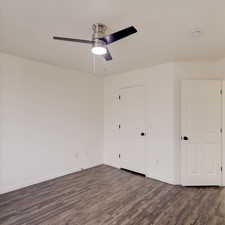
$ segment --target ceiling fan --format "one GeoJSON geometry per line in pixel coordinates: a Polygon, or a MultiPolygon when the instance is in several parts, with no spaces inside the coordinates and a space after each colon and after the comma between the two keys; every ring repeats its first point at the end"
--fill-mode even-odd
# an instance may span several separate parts
{"type": "Polygon", "coordinates": [[[92,53],[96,55],[103,55],[106,61],[112,60],[112,58],[111,54],[106,46],[121,39],[133,34],[137,32],[136,27],[132,26],[129,27],[114,33],[107,35],[106,34],[107,26],[101,23],[97,23],[92,25],[93,32],[92,39],[93,40],[89,40],[77,39],[69,38],[54,36],[53,39],[64,41],[79,42],[79,43],[90,44],[92,45],[92,53]]]}

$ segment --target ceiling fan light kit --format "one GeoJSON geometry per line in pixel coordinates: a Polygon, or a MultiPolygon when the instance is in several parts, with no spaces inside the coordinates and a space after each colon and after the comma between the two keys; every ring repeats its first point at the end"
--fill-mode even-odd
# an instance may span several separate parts
{"type": "Polygon", "coordinates": [[[107,53],[106,45],[104,41],[97,39],[96,39],[93,44],[92,51],[93,54],[98,55],[103,55],[107,53]]]}
{"type": "Polygon", "coordinates": [[[111,54],[106,46],[114,42],[133,34],[137,32],[136,28],[132,26],[129,27],[114,33],[107,35],[106,34],[107,26],[101,23],[97,23],[92,25],[93,32],[92,39],[92,40],[75,39],[71,38],[60,37],[54,36],[53,39],[64,41],[77,42],[82,43],[89,44],[93,45],[91,50],[93,54],[98,55],[102,55],[105,59],[107,61],[113,60],[111,54]]]}

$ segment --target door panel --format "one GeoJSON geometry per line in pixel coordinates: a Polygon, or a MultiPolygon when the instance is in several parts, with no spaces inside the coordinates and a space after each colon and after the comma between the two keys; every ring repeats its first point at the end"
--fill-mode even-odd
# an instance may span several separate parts
{"type": "Polygon", "coordinates": [[[182,82],[182,122],[182,137],[187,136],[189,140],[182,140],[181,148],[182,150],[182,174],[181,179],[183,185],[221,185],[221,131],[220,133],[221,125],[221,96],[220,91],[222,82],[213,80],[190,80],[182,82]]]}
{"type": "Polygon", "coordinates": [[[145,173],[145,136],[142,136],[141,133],[145,133],[145,102],[144,87],[140,86],[136,87],[125,88],[120,90],[120,99],[119,103],[120,119],[120,125],[121,127],[119,131],[120,145],[120,156],[121,154],[120,163],[120,167],[137,172],[146,174],[145,173]]]}

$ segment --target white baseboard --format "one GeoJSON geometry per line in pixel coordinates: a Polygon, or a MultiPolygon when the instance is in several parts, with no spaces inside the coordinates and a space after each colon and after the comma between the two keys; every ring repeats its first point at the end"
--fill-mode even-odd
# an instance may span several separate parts
{"type": "MultiPolygon", "coordinates": [[[[146,174],[146,177],[150,178],[166,183],[174,185],[178,185],[178,181],[177,183],[174,179],[168,178],[157,176],[150,174],[146,174]]],[[[108,165],[112,167],[117,168],[119,169],[120,168],[112,163],[106,162],[103,163],[106,165],[108,165]]]]}
{"type": "MultiPolygon", "coordinates": [[[[78,169],[72,168],[74,169],[69,169],[62,172],[56,173],[57,174],[52,174],[47,176],[43,176],[39,178],[35,179],[29,180],[24,181],[19,184],[9,185],[1,185],[0,188],[0,194],[4,194],[9,192],[21,189],[32,185],[40,183],[57,178],[73,173],[80,171],[82,169],[78,169]]],[[[87,169],[100,165],[100,164],[95,164],[83,169],[87,169]]]]}
{"type": "Polygon", "coordinates": [[[176,181],[172,179],[170,179],[163,177],[151,175],[146,174],[147,177],[150,178],[163,182],[169,184],[174,185],[178,185],[176,181]]]}

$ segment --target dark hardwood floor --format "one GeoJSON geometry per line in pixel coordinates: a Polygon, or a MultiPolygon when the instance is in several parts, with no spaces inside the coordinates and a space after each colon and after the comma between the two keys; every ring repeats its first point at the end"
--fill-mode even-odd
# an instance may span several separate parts
{"type": "Polygon", "coordinates": [[[208,225],[225,225],[225,189],[212,187],[208,188],[188,188],[170,185],[147,178],[131,174],[108,166],[103,165],[90,169],[86,170],[32,186],[6,194],[0,195],[0,224],[9,225],[19,225],[23,224],[30,225],[114,225],[208,225]]]}

